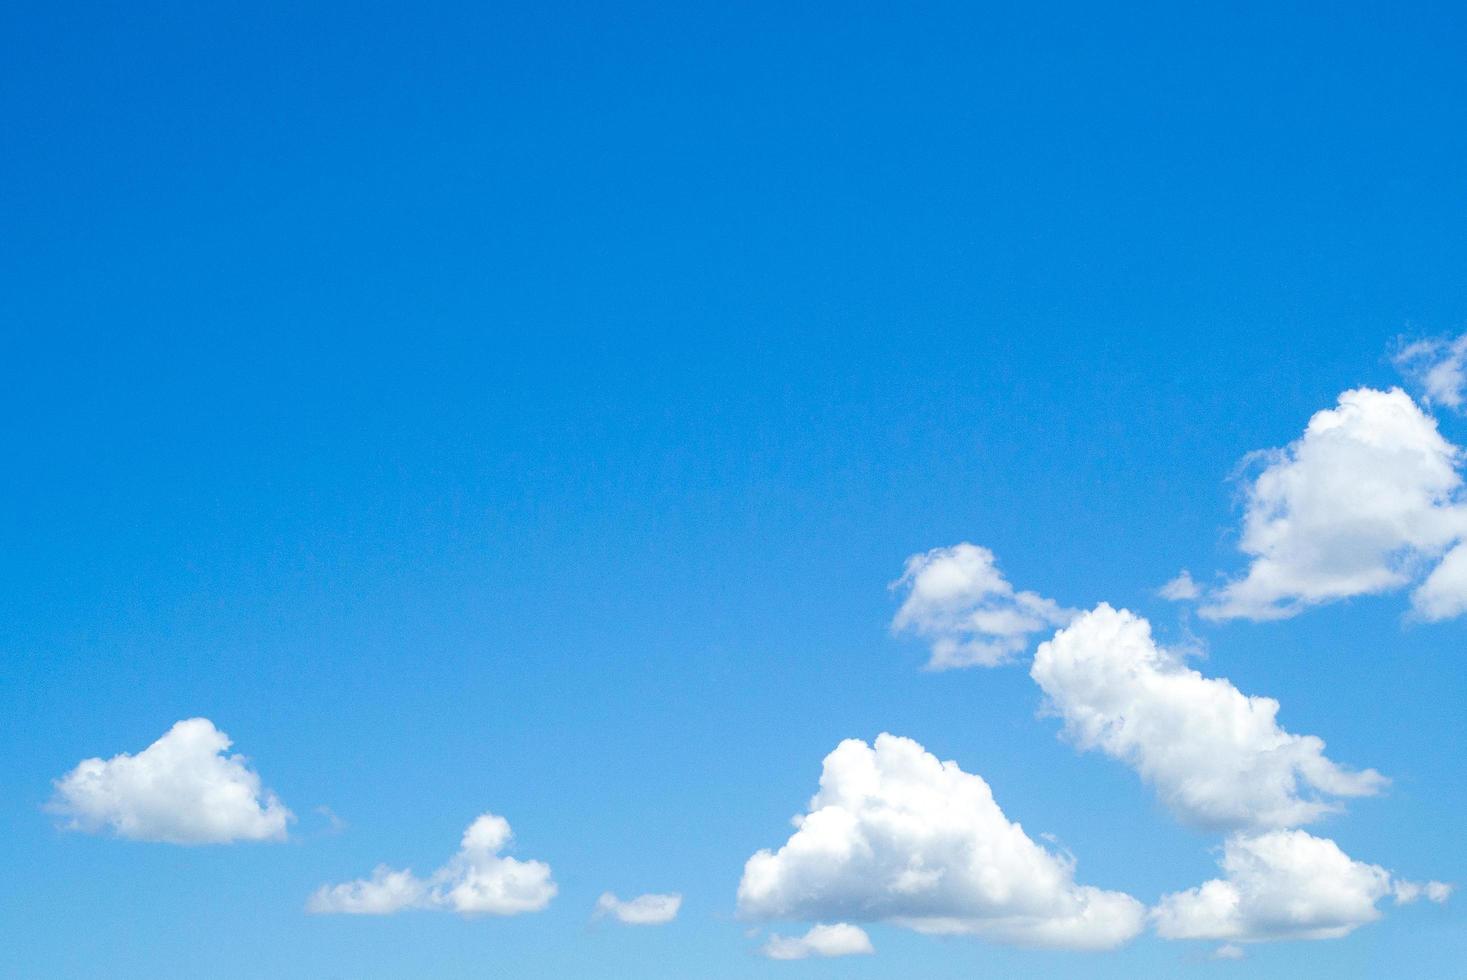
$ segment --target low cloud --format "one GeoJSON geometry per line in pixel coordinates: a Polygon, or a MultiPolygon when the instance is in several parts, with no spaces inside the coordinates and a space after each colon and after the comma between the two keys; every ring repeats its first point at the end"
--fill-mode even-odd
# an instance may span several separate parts
{"type": "Polygon", "coordinates": [[[55,793],[45,809],[60,818],[64,829],[92,833],[108,832],[120,838],[187,845],[285,839],[293,815],[273,793],[262,788],[260,779],[242,755],[225,755],[232,741],[206,718],[179,720],[167,733],[135,756],[124,752],[109,759],[89,758],[54,782],[55,793]]]}
{"type": "Polygon", "coordinates": [[[790,937],[773,934],[760,951],[761,955],[773,960],[795,960],[816,957],[825,958],[874,954],[875,950],[867,934],[859,927],[845,923],[838,923],[830,925],[816,924],[804,936],[790,937]]]}
{"type": "Polygon", "coordinates": [[[1038,647],[1030,674],[1044,692],[1049,706],[1064,722],[1064,734],[1079,750],[1101,750],[1133,767],[1181,821],[1207,829],[1274,828],[1307,823],[1341,808],[1335,798],[1378,793],[1388,781],[1374,770],[1353,771],[1338,765],[1324,755],[1325,743],[1316,736],[1291,734],[1276,723],[1279,703],[1271,698],[1245,695],[1224,678],[1207,678],[1155,643],[1147,620],[1103,603],[1038,647]]]}
{"type": "Polygon", "coordinates": [[[1427,620],[1446,619],[1467,610],[1467,544],[1467,508],[1462,501],[1462,450],[1442,437],[1435,422],[1402,391],[1361,388],[1341,393],[1336,407],[1315,413],[1302,436],[1285,448],[1252,454],[1262,466],[1247,488],[1240,550],[1252,559],[1246,573],[1207,595],[1199,611],[1204,618],[1268,620],[1290,617],[1318,604],[1402,589],[1434,567],[1412,598],[1413,616],[1427,620]]]}
{"type": "Polygon", "coordinates": [[[1157,591],[1159,596],[1170,601],[1189,601],[1197,599],[1201,594],[1201,590],[1188,571],[1184,568],[1178,575],[1163,585],[1157,591]]]}
{"type": "Polygon", "coordinates": [[[1075,613],[1033,592],[1015,590],[999,571],[993,551],[966,542],[950,547],[938,548],[908,557],[902,577],[890,587],[905,591],[905,598],[891,625],[895,632],[910,632],[930,642],[931,655],[927,668],[934,670],[979,666],[992,667],[1009,661],[1027,648],[1032,635],[1067,622],[1075,613]]]}
{"type": "Polygon", "coordinates": [[[646,894],[627,900],[621,900],[614,893],[605,892],[598,898],[592,917],[598,919],[609,916],[621,923],[629,925],[658,925],[671,922],[678,914],[682,901],[681,894],[646,894]]]}
{"type": "Polygon", "coordinates": [[[1036,845],[1019,824],[1007,820],[984,779],[938,759],[913,740],[882,733],[872,746],[855,739],[843,741],[824,761],[819,790],[804,813],[793,819],[797,830],[777,851],[761,850],[747,861],[738,892],[738,908],[743,917],[765,920],[887,922],[930,934],[966,934],[1017,945],[1087,949],[1113,948],[1135,936],[1144,925],[1145,908],[1128,895],[1074,883],[1074,860],[1036,845]]]}
{"type": "Polygon", "coordinates": [[[487,812],[476,819],[464,833],[458,853],[432,875],[420,879],[409,870],[395,870],[380,864],[369,878],[320,887],[307,902],[307,911],[318,914],[350,914],[387,915],[409,908],[448,910],[467,916],[480,915],[506,916],[543,910],[558,892],[548,865],[538,861],[522,861],[499,854],[513,838],[509,823],[502,817],[487,812]]]}
{"type": "Polygon", "coordinates": [[[1467,333],[1454,338],[1431,338],[1403,345],[1392,360],[1405,376],[1420,386],[1428,403],[1444,405],[1455,410],[1462,409],[1467,388],[1467,333]]]}
{"type": "Polygon", "coordinates": [[[1422,884],[1400,880],[1379,866],[1352,860],[1334,842],[1299,830],[1282,830],[1253,835],[1234,835],[1226,840],[1220,865],[1225,875],[1189,890],[1164,896],[1151,914],[1159,936],[1170,939],[1228,940],[1238,942],[1339,938],[1380,917],[1378,902],[1389,896],[1401,904],[1425,894],[1444,902],[1451,888],[1438,882],[1422,884]]]}

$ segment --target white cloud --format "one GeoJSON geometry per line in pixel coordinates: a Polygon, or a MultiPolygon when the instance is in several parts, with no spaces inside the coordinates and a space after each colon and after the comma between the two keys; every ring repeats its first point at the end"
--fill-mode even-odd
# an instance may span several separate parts
{"type": "Polygon", "coordinates": [[[409,870],[396,871],[379,865],[370,878],[320,888],[308,899],[307,911],[322,914],[389,914],[408,908],[447,909],[467,916],[478,914],[504,916],[543,910],[558,892],[548,865],[538,861],[522,861],[499,854],[513,837],[507,820],[488,812],[478,817],[464,833],[459,852],[429,878],[419,879],[409,870]]]}
{"type": "Polygon", "coordinates": [[[885,921],[926,933],[963,933],[1021,945],[1092,949],[1116,947],[1132,938],[1144,926],[1144,908],[1128,895],[1075,884],[1073,859],[1046,851],[1003,814],[982,777],[964,772],[953,762],[941,762],[915,741],[882,733],[872,746],[854,739],[844,741],[824,759],[820,788],[805,813],[793,819],[797,830],[777,852],[762,849],[747,861],[738,892],[739,914],[758,919],[885,921]]]}
{"type": "Polygon", "coordinates": [[[1211,959],[1223,961],[1232,961],[1244,959],[1246,955],[1245,951],[1242,947],[1235,944],[1223,944],[1215,949],[1211,955],[1211,959]]]}
{"type": "Polygon", "coordinates": [[[307,910],[314,913],[386,915],[408,908],[429,905],[429,884],[418,878],[409,870],[394,870],[384,865],[377,865],[370,878],[331,886],[322,886],[308,899],[307,910]]]}
{"type": "Polygon", "coordinates": [[[1003,664],[1025,649],[1032,634],[1067,622],[1074,613],[1031,591],[1017,592],[998,570],[994,554],[988,549],[965,542],[948,548],[938,548],[908,557],[902,577],[891,585],[895,589],[906,588],[906,596],[892,623],[893,631],[910,631],[930,642],[932,654],[927,667],[934,670],[1003,664]]]}
{"type": "Polygon", "coordinates": [[[1183,569],[1179,574],[1158,589],[1158,596],[1171,601],[1188,601],[1197,599],[1201,594],[1201,590],[1187,570],[1183,569]]]}
{"type": "Polygon", "coordinates": [[[284,840],[293,815],[272,792],[261,788],[261,781],[242,755],[224,755],[232,741],[206,718],[178,721],[168,732],[136,756],[124,753],[107,760],[88,758],[54,783],[55,793],[45,809],[63,818],[64,828],[94,833],[107,829],[121,838],[181,844],[224,843],[241,840],[284,840]]]}
{"type": "Polygon", "coordinates": [[[803,937],[785,937],[774,933],[760,951],[762,955],[774,960],[794,960],[812,957],[837,957],[855,955],[869,955],[875,952],[868,935],[859,927],[845,923],[814,925],[803,937]]]}
{"type": "Polygon", "coordinates": [[[1436,338],[1419,341],[1405,346],[1393,358],[1395,364],[1405,375],[1420,384],[1428,402],[1442,404],[1454,409],[1462,408],[1467,384],[1467,333],[1454,339],[1436,338]]]}
{"type": "Polygon", "coordinates": [[[1409,904],[1423,897],[1434,903],[1440,904],[1446,902],[1454,890],[1453,885],[1437,881],[1414,882],[1397,879],[1393,881],[1393,894],[1397,904],[1409,904]]]}
{"type": "Polygon", "coordinates": [[[620,900],[614,893],[605,892],[598,898],[592,917],[598,919],[609,915],[625,925],[660,925],[672,921],[678,914],[682,901],[681,894],[645,894],[629,900],[620,900]]]}
{"type": "Polygon", "coordinates": [[[1411,597],[1413,617],[1432,622],[1453,618],[1467,611],[1467,544],[1459,543],[1449,550],[1427,577],[1413,592],[1411,597]]]}
{"type": "Polygon", "coordinates": [[[1236,835],[1227,839],[1220,864],[1225,876],[1189,890],[1164,896],[1151,914],[1159,935],[1171,939],[1200,939],[1248,942],[1293,939],[1334,939],[1380,917],[1377,903],[1388,896],[1415,895],[1434,885],[1444,901],[1446,887],[1436,882],[1425,886],[1396,879],[1383,868],[1350,859],[1332,840],[1315,837],[1301,830],[1280,830],[1254,835],[1236,835]]]}
{"type": "Polygon", "coordinates": [[[1315,736],[1290,734],[1276,723],[1279,703],[1271,698],[1244,695],[1225,679],[1204,677],[1154,642],[1148,621],[1103,603],[1039,646],[1030,673],[1065,724],[1065,733],[1080,750],[1100,750],[1131,765],[1182,821],[1206,828],[1272,828],[1306,823],[1340,807],[1329,798],[1377,793],[1388,781],[1373,770],[1355,772],[1339,766],[1324,756],[1325,743],[1315,736]]]}
{"type": "MultiPolygon", "coordinates": [[[[1209,595],[1199,612],[1211,619],[1273,619],[1293,616],[1309,606],[1354,596],[1402,589],[1467,533],[1467,508],[1460,503],[1462,451],[1439,434],[1436,424],[1403,391],[1361,388],[1342,393],[1335,408],[1315,413],[1301,438],[1285,448],[1253,455],[1266,463],[1248,488],[1240,550],[1253,558],[1246,574],[1209,595]]],[[[1415,599],[1417,615],[1440,619],[1467,605],[1467,570],[1456,568],[1467,559],[1460,558],[1415,599]]]]}

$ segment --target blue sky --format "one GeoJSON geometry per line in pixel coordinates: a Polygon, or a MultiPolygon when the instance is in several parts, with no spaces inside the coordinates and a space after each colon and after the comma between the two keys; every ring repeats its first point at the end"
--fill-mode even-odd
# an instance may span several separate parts
{"type": "MultiPolygon", "coordinates": [[[[1185,567],[1206,590],[1240,578],[1254,451],[1290,445],[1348,389],[1402,386],[1451,444],[1467,444],[1467,419],[1391,360],[1402,342],[1462,332],[1467,91],[1462,10],[1263,6],[1224,13],[1024,5],[1022,9],[710,7],[74,7],[17,3],[0,12],[0,171],[5,479],[0,536],[0,906],[0,972],[23,977],[820,976],[1446,975],[1467,955],[1461,900],[1378,905],[1382,916],[1338,939],[1247,943],[1244,963],[1209,961],[1218,941],[1165,940],[1150,928],[1109,952],[1040,949],[862,921],[877,955],[778,963],[757,954],[772,931],[789,937],[830,918],[739,915],[745,861],[788,842],[836,745],[890,731],[986,780],[1001,811],[1041,846],[1076,857],[1075,880],[1154,904],[1218,876],[1226,831],[1187,823],[1126,760],[1077,748],[1029,672],[1041,630],[1004,666],[931,671],[923,636],[892,632],[907,558],[967,541],[991,550],[1007,581],[1077,613],[1106,602],[1147,618],[1161,643],[1195,650],[1188,667],[1278,701],[1281,727],[1324,739],[1329,760],[1392,780],[1306,830],[1410,882],[1467,882],[1463,620],[1411,617],[1411,586],[1334,597],[1285,620],[1213,619],[1156,591],[1185,567]],[[141,753],[180,719],[210,718],[296,818],[283,839],[186,846],[75,830],[48,805],[81,760],[141,753]],[[548,863],[559,891],[542,911],[469,917],[431,906],[382,916],[307,914],[314,890],[389,866],[431,876],[485,811],[510,821],[515,859],[548,863]],[[653,928],[590,918],[600,893],[682,895],[676,920],[653,928]]],[[[1408,547],[1417,584],[1451,541],[1408,547]]]]}

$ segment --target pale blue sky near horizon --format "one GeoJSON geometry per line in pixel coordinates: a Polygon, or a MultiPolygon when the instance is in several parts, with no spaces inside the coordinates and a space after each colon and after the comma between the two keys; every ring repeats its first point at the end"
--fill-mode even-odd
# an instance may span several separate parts
{"type": "MultiPolygon", "coordinates": [[[[25,3],[0,11],[0,237],[5,479],[0,534],[0,973],[23,977],[917,976],[1449,976],[1467,956],[1462,901],[1394,907],[1342,940],[1253,944],[1244,964],[1205,961],[1215,945],[1140,937],[1113,953],[1037,951],[870,925],[876,956],[782,964],[760,958],[734,903],[745,859],[784,842],[839,740],[903,734],[987,780],[1008,817],[1075,854],[1079,880],[1152,901],[1216,875],[1218,837],[1179,826],[1126,766],[1063,743],[1023,665],[930,673],[922,643],[889,631],[906,556],[967,539],[993,549],[1009,581],[1081,609],[1105,600],[1149,616],[1163,639],[1201,642],[1200,669],[1279,700],[1284,727],[1325,738],[1331,758],[1390,775],[1392,787],[1313,827],[1355,857],[1415,878],[1467,883],[1464,623],[1407,624],[1402,595],[1354,598],[1281,622],[1206,623],[1154,593],[1183,567],[1203,581],[1240,571],[1238,463],[1251,451],[1285,445],[1345,388],[1404,384],[1389,360],[1397,340],[1466,329],[1467,12],[1455,7],[1259,6],[1225,12],[1069,5],[884,7],[489,5],[71,6],[25,3]],[[289,842],[182,847],[66,832],[43,809],[55,780],[85,757],[141,751],[179,718],[210,717],[297,815],[289,842]],[[514,825],[516,856],[549,862],[561,889],[547,911],[498,920],[413,910],[386,918],[306,915],[311,890],[388,865],[430,872],[486,809],[514,825]],[[599,893],[681,892],[679,918],[656,929],[587,922],[599,893]]],[[[1467,418],[1439,411],[1442,434],[1467,444],[1467,418]]]]}

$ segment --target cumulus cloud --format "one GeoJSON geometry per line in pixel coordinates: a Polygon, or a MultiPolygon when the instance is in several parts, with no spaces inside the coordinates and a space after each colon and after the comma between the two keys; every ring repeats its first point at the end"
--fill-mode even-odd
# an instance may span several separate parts
{"type": "Polygon", "coordinates": [[[394,870],[384,865],[377,865],[370,878],[329,886],[321,886],[308,900],[307,911],[320,914],[343,914],[386,915],[408,908],[429,905],[430,884],[416,877],[410,870],[394,870]]]}
{"type": "Polygon", "coordinates": [[[1444,901],[1450,889],[1438,882],[1424,885],[1398,880],[1381,867],[1353,860],[1331,840],[1315,837],[1301,830],[1278,830],[1254,835],[1238,834],[1227,839],[1220,863],[1224,876],[1187,891],[1165,895],[1151,914],[1157,931],[1163,938],[1222,940],[1249,942],[1291,939],[1336,939],[1381,916],[1376,904],[1390,895],[1407,902],[1431,888],[1444,901]]]}
{"type": "Polygon", "coordinates": [[[795,832],[778,851],[761,850],[747,861],[737,894],[740,915],[757,919],[885,921],[926,933],[963,933],[1019,945],[1092,949],[1111,948],[1130,940],[1144,925],[1145,909],[1129,895],[1075,884],[1073,859],[1052,853],[1029,838],[1019,824],[1008,821],[982,777],[962,771],[955,762],[941,762],[913,740],[882,733],[871,746],[857,739],[846,740],[825,758],[818,793],[811,799],[807,812],[794,818],[795,832]]]}
{"type": "Polygon", "coordinates": [[[938,548],[908,557],[902,577],[890,587],[905,590],[906,596],[891,625],[895,632],[910,631],[931,643],[929,669],[936,670],[975,666],[994,666],[1011,660],[1028,646],[1031,635],[1066,622],[1074,615],[1051,600],[1029,591],[1017,592],[999,571],[992,551],[966,542],[950,547],[938,548]]]}
{"type": "Polygon", "coordinates": [[[499,855],[512,839],[510,824],[502,817],[484,812],[465,831],[458,854],[426,879],[416,877],[410,870],[395,870],[379,865],[369,878],[330,886],[323,885],[308,899],[307,911],[320,914],[390,914],[408,908],[452,910],[466,916],[483,915],[505,916],[543,910],[558,892],[548,865],[538,861],[523,861],[499,855]]]}
{"type": "Polygon", "coordinates": [[[65,829],[94,833],[108,830],[120,838],[191,845],[239,841],[284,839],[293,815],[272,792],[261,788],[261,781],[242,755],[225,755],[232,741],[206,718],[179,720],[168,732],[137,755],[123,753],[106,760],[91,757],[54,782],[55,793],[45,809],[61,818],[65,829]]]}
{"type": "Polygon", "coordinates": [[[1197,599],[1201,594],[1201,590],[1188,571],[1184,568],[1179,574],[1158,589],[1158,596],[1171,601],[1189,601],[1197,599]]]}
{"type": "Polygon", "coordinates": [[[855,955],[869,955],[875,952],[868,935],[859,927],[846,923],[826,924],[816,924],[802,937],[785,937],[774,933],[760,951],[767,958],[778,960],[795,960],[813,957],[837,957],[855,955]]]}
{"type": "Polygon", "coordinates": [[[1214,950],[1211,955],[1211,959],[1223,961],[1240,960],[1244,959],[1246,955],[1245,951],[1242,947],[1235,944],[1223,944],[1214,950]]]}
{"type": "Polygon", "coordinates": [[[624,924],[633,925],[658,925],[671,922],[678,914],[682,901],[681,894],[646,894],[624,901],[611,892],[605,892],[598,898],[592,917],[598,919],[609,916],[624,924]]]}
{"type": "Polygon", "coordinates": [[[1332,798],[1376,794],[1388,781],[1374,770],[1350,771],[1326,758],[1321,738],[1284,731],[1275,720],[1280,704],[1271,698],[1244,695],[1226,679],[1206,677],[1154,642],[1148,621],[1103,603],[1039,646],[1030,673],[1063,721],[1065,735],[1081,750],[1097,749],[1132,766],[1183,822],[1211,829],[1285,827],[1309,822],[1340,808],[1332,798]]]}
{"type": "MultiPolygon", "coordinates": [[[[1211,619],[1277,619],[1295,615],[1307,607],[1352,596],[1382,593],[1405,587],[1467,533],[1467,508],[1461,503],[1461,450],[1441,436],[1435,423],[1400,389],[1384,391],[1362,388],[1341,393],[1336,407],[1314,414],[1302,437],[1283,449],[1254,454],[1264,465],[1248,487],[1240,549],[1252,559],[1246,574],[1208,595],[1199,613],[1211,619]]],[[[1467,604],[1467,559],[1458,556],[1450,566],[1444,565],[1414,597],[1414,610],[1420,618],[1439,619],[1460,612],[1467,604]]]]}
{"type": "Polygon", "coordinates": [[[1449,550],[1438,564],[1411,595],[1412,612],[1414,617],[1421,620],[1432,622],[1455,618],[1467,610],[1467,544],[1459,543],[1449,550]]]}
{"type": "Polygon", "coordinates": [[[1403,346],[1393,358],[1395,364],[1406,376],[1420,385],[1428,402],[1447,406],[1458,411],[1462,408],[1467,381],[1467,333],[1453,339],[1437,338],[1422,340],[1403,346]]]}

